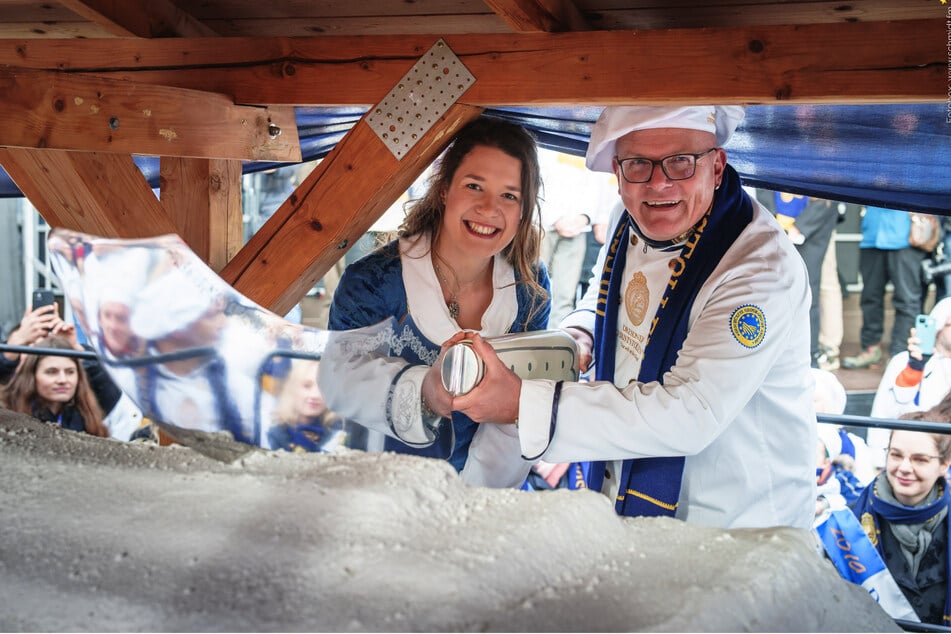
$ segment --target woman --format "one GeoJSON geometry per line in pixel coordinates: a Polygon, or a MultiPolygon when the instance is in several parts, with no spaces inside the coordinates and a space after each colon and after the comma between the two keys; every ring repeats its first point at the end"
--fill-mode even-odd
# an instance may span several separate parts
{"type": "Polygon", "coordinates": [[[292,363],[283,384],[271,415],[272,424],[267,434],[270,448],[302,452],[331,452],[340,444],[343,436],[342,420],[328,410],[318,385],[319,361],[296,358],[292,363]]]}
{"type": "MultiPolygon", "coordinates": [[[[949,626],[947,615],[951,614],[948,590],[948,552],[949,536],[948,505],[951,500],[946,475],[951,464],[951,435],[895,430],[891,434],[887,452],[885,469],[850,507],[897,584],[922,622],[949,626]]],[[[901,417],[905,419],[934,420],[932,415],[925,413],[912,413],[901,417]]]]}
{"type": "MultiPolygon", "coordinates": [[[[108,437],[109,433],[103,422],[103,416],[83,366],[77,358],[54,355],[25,354],[16,372],[4,391],[4,401],[9,409],[33,416],[41,421],[58,424],[65,429],[82,432],[101,437],[108,437]]],[[[73,350],[74,346],[65,337],[51,336],[35,341],[35,347],[73,350]]]]}
{"type": "Polygon", "coordinates": [[[535,140],[520,126],[489,118],[479,118],[462,129],[439,161],[424,198],[411,202],[397,239],[347,267],[334,296],[328,326],[335,331],[357,329],[390,320],[395,333],[385,353],[391,360],[374,365],[364,362],[344,363],[321,375],[321,387],[333,412],[387,435],[385,450],[448,459],[468,483],[490,486],[520,486],[531,465],[521,459],[516,431],[481,425],[450,410],[451,396],[442,387],[439,371],[440,350],[465,338],[464,329],[488,336],[546,328],[550,309],[548,273],[539,261],[540,230],[538,219],[541,182],[535,140]],[[356,389],[355,373],[367,376],[364,390],[356,389]],[[394,365],[391,357],[400,357],[403,361],[394,365]]]}

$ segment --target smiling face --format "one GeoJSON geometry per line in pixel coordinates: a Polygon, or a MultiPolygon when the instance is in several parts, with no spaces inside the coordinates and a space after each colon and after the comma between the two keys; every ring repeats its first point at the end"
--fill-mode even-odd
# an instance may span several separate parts
{"type": "Polygon", "coordinates": [[[521,177],[522,165],[520,160],[494,147],[475,146],[463,159],[444,193],[445,210],[439,239],[443,247],[442,252],[448,255],[452,253],[477,258],[491,257],[500,252],[511,242],[517,231],[521,214],[521,177]]]}
{"type": "Polygon", "coordinates": [[[318,363],[314,362],[303,363],[301,370],[293,377],[296,382],[294,407],[298,420],[306,420],[315,418],[326,410],[326,404],[318,385],[318,363]]]}
{"type": "Polygon", "coordinates": [[[36,391],[37,397],[55,413],[59,412],[64,404],[72,400],[75,395],[78,383],[78,371],[76,362],[70,358],[54,356],[47,356],[38,361],[35,373],[36,391]]]}
{"type": "Polygon", "coordinates": [[[886,460],[886,476],[896,498],[901,503],[907,506],[914,506],[923,500],[932,489],[939,478],[943,477],[949,467],[949,460],[941,460],[934,436],[928,433],[897,430],[892,433],[886,460]]]}
{"type": "MultiPolygon", "coordinates": [[[[710,208],[714,195],[714,189],[721,180],[726,162],[726,153],[718,149],[697,160],[694,176],[684,180],[670,180],[659,165],[655,165],[651,179],[644,183],[628,183],[621,174],[616,160],[613,168],[618,180],[621,198],[644,235],[655,240],[669,240],[679,236],[695,225],[710,208]]],[[[699,154],[716,147],[716,138],[714,134],[700,130],[661,128],[631,132],[617,140],[615,150],[617,158],[644,158],[656,161],[675,154],[699,154]]]]}

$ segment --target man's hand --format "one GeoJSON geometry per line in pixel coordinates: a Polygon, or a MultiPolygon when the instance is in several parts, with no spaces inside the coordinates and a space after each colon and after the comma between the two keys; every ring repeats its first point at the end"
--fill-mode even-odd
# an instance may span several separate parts
{"type": "Polygon", "coordinates": [[[493,347],[478,334],[471,333],[472,348],[482,360],[485,368],[483,378],[475,388],[466,394],[452,398],[452,409],[463,413],[478,422],[501,423],[514,423],[518,416],[521,379],[502,362],[493,347]]]}
{"type": "Polygon", "coordinates": [[[573,338],[577,347],[579,365],[581,372],[586,372],[590,366],[593,356],[593,338],[591,334],[586,331],[576,327],[568,327],[563,329],[566,332],[573,338]]]}

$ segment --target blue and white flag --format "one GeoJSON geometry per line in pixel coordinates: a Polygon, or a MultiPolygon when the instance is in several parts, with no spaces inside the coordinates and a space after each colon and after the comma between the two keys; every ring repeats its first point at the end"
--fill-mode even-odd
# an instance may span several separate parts
{"type": "Polygon", "coordinates": [[[815,528],[827,554],[843,578],[866,589],[869,593],[892,618],[916,622],[921,621],[900,589],[852,511],[848,509],[840,509],[830,513],[828,517],[815,528]]]}

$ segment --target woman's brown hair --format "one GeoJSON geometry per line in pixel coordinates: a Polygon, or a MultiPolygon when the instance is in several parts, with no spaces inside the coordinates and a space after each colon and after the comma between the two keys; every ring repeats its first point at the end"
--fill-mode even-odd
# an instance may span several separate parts
{"type": "Polygon", "coordinates": [[[439,160],[430,176],[428,190],[423,197],[407,203],[407,214],[399,229],[399,237],[405,237],[425,233],[430,234],[431,244],[435,244],[445,213],[444,194],[464,158],[476,147],[489,147],[498,149],[519,160],[522,166],[521,175],[522,208],[517,233],[501,253],[519,274],[520,282],[528,287],[533,301],[533,307],[529,314],[529,321],[549,297],[547,292],[536,280],[536,269],[540,258],[541,230],[539,215],[542,181],[535,139],[521,126],[491,117],[480,117],[463,127],[439,160]]]}
{"type": "MultiPolygon", "coordinates": [[[[899,416],[900,420],[907,420],[927,422],[946,423],[951,423],[951,419],[948,415],[947,403],[943,401],[944,405],[940,404],[928,410],[908,412],[899,416]]],[[[941,462],[951,462],[951,426],[949,426],[949,434],[927,432],[933,439],[941,462]]],[[[891,439],[891,432],[889,438],[889,444],[891,439]]]]}
{"type": "MultiPolygon", "coordinates": [[[[3,390],[4,400],[9,409],[33,416],[37,397],[35,376],[40,360],[53,355],[21,353],[21,360],[13,377],[3,390]]],[[[79,359],[71,358],[77,369],[77,382],[76,391],[69,404],[76,408],[83,419],[86,432],[94,436],[108,437],[109,433],[103,421],[103,415],[89,382],[87,375],[79,359]]],[[[61,337],[52,336],[43,338],[35,342],[34,347],[70,350],[74,350],[69,342],[61,337]]]]}

